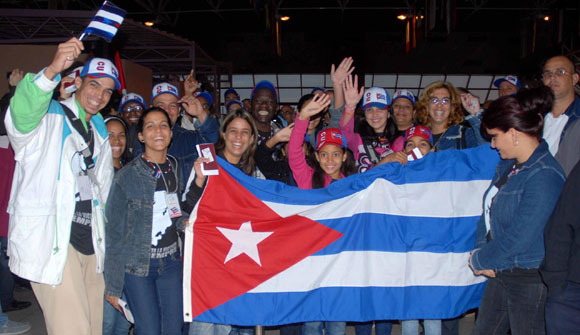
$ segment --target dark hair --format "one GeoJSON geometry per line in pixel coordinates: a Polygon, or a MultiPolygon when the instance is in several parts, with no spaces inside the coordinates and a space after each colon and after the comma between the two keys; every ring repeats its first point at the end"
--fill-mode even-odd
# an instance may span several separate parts
{"type": "MultiPolygon", "coordinates": [[[[351,175],[357,172],[355,162],[354,156],[350,150],[346,148],[343,148],[343,153],[346,152],[347,156],[346,160],[342,164],[340,170],[342,174],[346,177],[351,175]]],[[[313,189],[326,187],[324,186],[325,181],[324,177],[326,173],[322,169],[319,162],[317,161],[313,166],[314,172],[312,178],[312,187],[313,189]]]]}
{"type": "MultiPolygon", "coordinates": [[[[111,122],[116,121],[120,123],[124,129],[127,138],[129,134],[128,132],[128,128],[125,122],[122,118],[115,116],[106,116],[104,119],[105,125],[106,125],[111,122]]],[[[130,161],[132,158],[129,152],[129,150],[127,150],[127,142],[126,144],[122,154],[120,158],[120,161],[122,166],[126,163],[130,161]]]]}
{"type": "Polygon", "coordinates": [[[142,133],[145,118],[149,113],[154,112],[160,112],[166,117],[170,127],[171,128],[172,126],[170,118],[168,114],[163,108],[157,107],[151,107],[143,112],[140,117],[137,126],[137,133],[142,133]]]}
{"type": "Polygon", "coordinates": [[[255,168],[254,154],[257,148],[257,128],[253,118],[248,112],[242,109],[238,109],[231,112],[226,116],[220,128],[220,136],[218,141],[215,146],[216,153],[219,154],[225,150],[225,133],[229,124],[237,118],[241,118],[249,123],[251,130],[251,135],[252,137],[248,147],[241,157],[237,167],[247,175],[252,175],[255,168]]]}
{"type": "Polygon", "coordinates": [[[492,102],[488,109],[483,112],[481,132],[486,138],[490,137],[486,134],[485,129],[499,129],[504,132],[512,128],[541,140],[543,132],[544,115],[552,109],[554,99],[554,95],[551,89],[547,85],[532,89],[519,91],[515,96],[504,96],[492,102]]]}

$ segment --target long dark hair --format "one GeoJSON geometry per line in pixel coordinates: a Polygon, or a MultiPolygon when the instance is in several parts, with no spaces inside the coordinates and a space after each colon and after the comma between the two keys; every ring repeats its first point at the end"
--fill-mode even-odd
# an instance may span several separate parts
{"type": "Polygon", "coordinates": [[[108,123],[116,121],[120,123],[124,129],[126,138],[126,142],[125,147],[123,150],[123,152],[120,157],[120,162],[121,166],[123,166],[132,159],[131,155],[130,154],[128,149],[127,151],[127,140],[129,135],[128,128],[125,122],[122,118],[115,116],[106,116],[104,119],[105,125],[109,124],[108,123]]]}
{"type": "MultiPolygon", "coordinates": [[[[364,118],[360,123],[358,127],[358,132],[362,138],[363,142],[368,143],[375,141],[379,142],[379,137],[375,131],[368,123],[364,118]]],[[[384,136],[389,143],[393,143],[397,136],[396,127],[395,122],[391,119],[392,120],[387,119],[387,122],[383,131],[384,136]]],[[[391,115],[390,110],[387,110],[387,115],[391,115]]]]}
{"type": "Polygon", "coordinates": [[[504,96],[492,102],[488,109],[483,112],[481,132],[485,138],[489,138],[485,129],[499,129],[504,132],[512,128],[541,140],[543,135],[544,115],[552,109],[554,99],[554,95],[551,89],[545,85],[537,88],[520,91],[514,96],[504,96]]]}
{"type": "Polygon", "coordinates": [[[223,155],[223,151],[225,150],[225,133],[229,124],[236,118],[240,118],[248,122],[251,128],[251,140],[248,147],[241,157],[237,167],[247,175],[252,175],[255,169],[255,163],[254,156],[257,146],[257,128],[252,116],[242,108],[231,112],[226,116],[220,128],[220,136],[218,141],[215,146],[216,153],[223,155]]]}
{"type": "MultiPolygon", "coordinates": [[[[325,178],[324,178],[326,173],[321,169],[320,163],[313,158],[314,161],[310,160],[314,170],[312,178],[312,189],[320,188],[324,188],[325,178]]],[[[352,152],[346,148],[341,149],[347,153],[347,159],[342,163],[340,171],[346,177],[351,175],[357,172],[354,156],[352,152]]]]}
{"type": "Polygon", "coordinates": [[[143,112],[140,117],[137,126],[137,133],[142,133],[143,131],[144,120],[147,115],[152,112],[161,112],[166,117],[169,124],[170,128],[172,128],[172,125],[171,120],[168,114],[163,108],[157,107],[151,107],[143,112]]]}

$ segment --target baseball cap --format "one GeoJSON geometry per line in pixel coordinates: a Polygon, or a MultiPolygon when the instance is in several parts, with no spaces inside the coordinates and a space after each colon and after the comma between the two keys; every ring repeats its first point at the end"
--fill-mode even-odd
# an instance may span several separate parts
{"type": "Polygon", "coordinates": [[[320,91],[324,93],[326,93],[326,89],[325,89],[321,87],[314,87],[311,92],[311,94],[315,94],[315,92],[320,91]]]}
{"type": "Polygon", "coordinates": [[[391,103],[391,99],[388,93],[384,88],[378,87],[372,87],[364,91],[362,104],[362,108],[366,110],[371,107],[376,107],[380,109],[386,109],[391,103]]]}
{"type": "Polygon", "coordinates": [[[197,92],[193,95],[197,98],[198,97],[205,99],[207,102],[207,104],[211,106],[213,102],[213,99],[210,93],[206,92],[197,92]]]}
{"type": "Polygon", "coordinates": [[[166,82],[162,83],[160,83],[154,86],[152,90],[151,104],[152,102],[153,104],[153,100],[157,97],[162,94],[168,93],[173,95],[179,99],[179,92],[177,88],[173,85],[166,82]]]}
{"type": "Polygon", "coordinates": [[[425,127],[427,126],[417,125],[419,126],[414,126],[408,129],[405,133],[405,142],[406,142],[411,138],[417,136],[421,137],[427,140],[433,145],[433,141],[432,134],[429,128],[425,127]]]}
{"type": "Polygon", "coordinates": [[[278,96],[277,91],[275,87],[271,82],[265,80],[258,82],[254,88],[253,89],[251,93],[250,99],[253,99],[254,93],[263,88],[266,88],[273,92],[276,98],[276,101],[278,101],[278,96]]]}
{"type": "Polygon", "coordinates": [[[505,81],[506,81],[517,87],[518,89],[521,88],[521,84],[517,77],[512,75],[507,75],[506,77],[498,79],[494,81],[494,86],[499,88],[500,84],[505,81]]]}
{"type": "Polygon", "coordinates": [[[324,146],[329,144],[333,144],[338,146],[342,148],[346,148],[347,146],[346,140],[343,134],[339,129],[335,128],[326,128],[318,133],[316,139],[316,145],[315,147],[316,151],[320,150],[324,146]]]}
{"type": "Polygon", "coordinates": [[[232,93],[234,93],[236,96],[238,101],[240,97],[236,90],[232,88],[227,89],[224,93],[224,100],[226,96],[232,93]]]}
{"type": "Polygon", "coordinates": [[[146,108],[146,104],[142,96],[138,94],[134,93],[127,93],[129,94],[125,95],[121,98],[121,102],[118,109],[121,114],[123,108],[127,103],[132,102],[136,102],[142,105],[143,108],[146,108]]]}
{"type": "Polygon", "coordinates": [[[115,90],[119,90],[121,86],[120,82],[118,78],[118,71],[114,64],[110,60],[103,58],[93,58],[84,66],[80,74],[80,78],[87,76],[95,78],[99,78],[108,77],[114,80],[115,86],[115,90]]]}
{"type": "Polygon", "coordinates": [[[413,106],[415,106],[416,101],[415,97],[411,91],[404,89],[396,91],[392,99],[392,103],[393,102],[399,98],[405,98],[412,102],[413,106]]]}
{"type": "Polygon", "coordinates": [[[230,107],[231,106],[235,104],[240,105],[243,110],[244,106],[242,102],[238,100],[232,100],[228,102],[226,106],[226,110],[228,111],[230,107]]]}

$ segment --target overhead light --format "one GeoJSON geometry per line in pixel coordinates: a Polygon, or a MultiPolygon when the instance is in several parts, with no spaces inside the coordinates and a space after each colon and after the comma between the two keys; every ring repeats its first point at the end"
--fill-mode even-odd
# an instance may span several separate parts
{"type": "Polygon", "coordinates": [[[280,17],[281,22],[282,21],[286,21],[290,20],[290,17],[288,16],[284,16],[280,17]]]}
{"type": "Polygon", "coordinates": [[[424,15],[421,15],[420,18],[423,19],[424,19],[424,15]]]}
{"type": "Polygon", "coordinates": [[[403,14],[399,15],[398,14],[397,19],[402,20],[406,20],[407,18],[407,16],[405,15],[401,15],[403,14]]]}
{"type": "Polygon", "coordinates": [[[155,24],[154,23],[153,21],[147,21],[143,23],[145,24],[143,25],[149,26],[147,27],[151,27],[155,24]]]}
{"type": "Polygon", "coordinates": [[[545,21],[549,21],[550,20],[550,16],[546,16],[542,19],[545,21]]]}

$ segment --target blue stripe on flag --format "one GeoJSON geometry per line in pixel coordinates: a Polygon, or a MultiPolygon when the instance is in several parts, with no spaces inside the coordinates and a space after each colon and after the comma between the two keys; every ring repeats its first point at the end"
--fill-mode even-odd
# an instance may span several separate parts
{"type": "Polygon", "coordinates": [[[479,217],[451,218],[402,217],[390,215],[364,213],[356,215],[348,220],[341,219],[325,220],[317,221],[344,234],[341,238],[320,251],[316,255],[334,254],[344,251],[362,251],[367,250],[397,252],[422,251],[439,253],[456,252],[467,252],[473,250],[475,243],[476,224],[479,217]]]}
{"type": "Polygon", "coordinates": [[[411,162],[406,166],[396,163],[384,164],[374,168],[362,174],[357,174],[337,181],[325,188],[314,190],[301,190],[276,182],[268,180],[257,180],[244,174],[240,170],[218,157],[218,162],[222,167],[248,190],[263,201],[291,204],[308,205],[320,204],[338,198],[344,197],[366,188],[378,178],[388,179],[392,183],[399,185],[409,183],[421,183],[437,181],[451,181],[492,180],[495,168],[499,160],[499,154],[488,145],[483,145],[476,148],[461,150],[450,150],[431,153],[420,160],[411,162]],[[409,173],[409,171],[421,171],[425,173],[409,173]]]}
{"type": "Polygon", "coordinates": [[[121,25],[117,22],[113,20],[108,19],[104,17],[99,16],[95,16],[92,22],[97,21],[110,26],[115,27],[118,29],[120,26],[121,25]]]}
{"type": "Polygon", "coordinates": [[[202,313],[196,320],[207,322],[248,326],[257,325],[272,326],[295,322],[295,320],[314,321],[324,320],[333,321],[405,320],[410,319],[448,319],[461,315],[466,310],[478,307],[485,287],[485,282],[476,285],[452,287],[430,286],[390,287],[327,287],[308,292],[249,293],[233,299],[220,306],[202,313]],[[357,316],[353,315],[353,311],[362,311],[357,316]]]}
{"type": "Polygon", "coordinates": [[[112,3],[106,0],[101,8],[101,9],[106,11],[123,17],[126,15],[126,11],[116,6],[112,3]]]}

